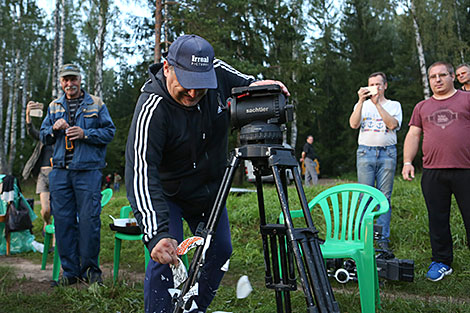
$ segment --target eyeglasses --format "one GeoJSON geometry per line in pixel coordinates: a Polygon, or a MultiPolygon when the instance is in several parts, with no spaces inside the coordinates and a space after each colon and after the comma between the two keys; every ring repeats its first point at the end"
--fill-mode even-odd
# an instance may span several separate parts
{"type": "Polygon", "coordinates": [[[430,75],[429,78],[431,80],[438,78],[436,77],[442,78],[446,77],[451,74],[448,72],[444,72],[446,73],[441,73],[430,75]]]}

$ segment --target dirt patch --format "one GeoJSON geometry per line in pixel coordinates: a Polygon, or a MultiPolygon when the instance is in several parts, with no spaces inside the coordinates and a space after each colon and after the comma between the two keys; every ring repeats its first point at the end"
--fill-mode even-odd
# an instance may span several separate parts
{"type": "Polygon", "coordinates": [[[24,278],[22,279],[32,280],[38,282],[49,282],[52,278],[52,264],[47,264],[45,270],[41,270],[41,264],[35,264],[28,260],[13,256],[0,256],[0,264],[10,267],[14,270],[16,277],[19,279],[24,278]]]}
{"type": "MultiPolygon", "coordinates": [[[[25,293],[40,293],[44,292],[48,293],[52,292],[53,288],[50,288],[52,279],[52,271],[53,263],[47,264],[45,270],[41,270],[41,264],[33,263],[32,261],[15,256],[0,256],[0,265],[11,268],[17,279],[17,283],[9,289],[10,292],[21,291],[25,293]]],[[[143,282],[145,274],[127,271],[126,269],[120,269],[119,274],[120,280],[124,279],[131,282],[143,282]]],[[[112,264],[102,264],[101,267],[103,274],[103,278],[106,282],[107,279],[112,280],[113,274],[113,268],[112,264]]]]}

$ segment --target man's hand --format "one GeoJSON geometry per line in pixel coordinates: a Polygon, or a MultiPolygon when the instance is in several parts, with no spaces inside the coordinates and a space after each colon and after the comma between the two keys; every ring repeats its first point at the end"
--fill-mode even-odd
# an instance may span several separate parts
{"type": "Polygon", "coordinates": [[[288,98],[290,95],[290,94],[287,88],[281,81],[273,80],[264,80],[260,81],[257,81],[250,84],[250,86],[254,86],[269,85],[276,84],[274,85],[279,85],[281,88],[282,93],[286,95],[288,98]]]}
{"type": "Polygon", "coordinates": [[[178,245],[177,241],[173,239],[169,238],[162,238],[157,244],[151,251],[151,258],[155,261],[161,264],[169,264],[178,265],[178,258],[176,250],[178,245]]]}
{"type": "MultiPolygon", "coordinates": [[[[368,99],[370,97],[375,97],[370,95],[370,91],[367,88],[361,87],[358,91],[357,93],[359,98],[359,102],[362,103],[368,99]]],[[[377,95],[374,96],[378,96],[378,93],[377,95]]]]}
{"type": "Polygon", "coordinates": [[[30,114],[31,110],[35,109],[39,109],[41,110],[43,109],[43,105],[40,103],[33,101],[29,101],[27,104],[26,110],[25,114],[26,113],[25,117],[26,119],[26,123],[30,124],[31,123],[31,119],[30,114]]]}
{"type": "Polygon", "coordinates": [[[53,130],[64,130],[68,128],[69,128],[69,124],[63,119],[60,119],[56,121],[53,126],[53,130]]]}
{"type": "Polygon", "coordinates": [[[402,175],[404,180],[411,181],[414,179],[415,175],[414,176],[415,172],[414,167],[412,164],[404,164],[402,171],[402,175]]]}
{"type": "Polygon", "coordinates": [[[84,138],[84,133],[83,129],[78,126],[74,126],[66,129],[66,134],[69,140],[75,140],[84,138]]]}

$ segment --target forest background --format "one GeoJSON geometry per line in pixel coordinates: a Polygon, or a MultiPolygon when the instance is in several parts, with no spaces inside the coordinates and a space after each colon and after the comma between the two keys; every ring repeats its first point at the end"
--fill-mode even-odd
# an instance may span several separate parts
{"type": "MultiPolygon", "coordinates": [[[[82,68],[84,89],[103,98],[117,127],[116,137],[108,147],[106,172],[123,172],[125,164],[124,153],[128,130],[140,88],[148,77],[147,69],[178,35],[194,33],[206,38],[214,47],[216,56],[243,72],[259,78],[281,79],[292,93],[290,100],[296,108],[295,120],[287,125],[286,142],[294,146],[299,157],[307,135],[312,134],[315,139],[314,146],[320,159],[322,175],[332,177],[354,171],[358,132],[349,128],[348,119],[357,100],[357,89],[367,85],[367,77],[371,72],[382,71],[388,75],[387,98],[402,102],[403,123],[398,135],[399,165],[408,122],[415,104],[430,94],[425,69],[435,61],[442,60],[457,65],[466,61],[470,46],[470,0],[350,0],[340,1],[318,0],[223,0],[155,1],[139,0],[54,0],[50,15],[33,0],[0,0],[0,172],[19,175],[35,144],[25,131],[25,110],[27,101],[32,100],[47,104],[61,93],[57,78],[57,68],[63,63],[78,63],[82,68]],[[132,13],[124,13],[124,7],[132,13]]],[[[231,148],[237,145],[237,131],[231,134],[231,148]]],[[[415,160],[419,169],[421,161],[419,157],[415,160]]]]}

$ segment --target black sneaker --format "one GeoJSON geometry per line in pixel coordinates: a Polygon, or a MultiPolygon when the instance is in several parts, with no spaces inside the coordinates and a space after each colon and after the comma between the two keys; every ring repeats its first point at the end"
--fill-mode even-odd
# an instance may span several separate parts
{"type": "Polygon", "coordinates": [[[96,283],[99,285],[103,285],[102,276],[101,278],[101,273],[96,272],[92,271],[89,269],[87,269],[85,277],[84,276],[83,281],[91,285],[92,284],[96,283]]]}
{"type": "Polygon", "coordinates": [[[58,281],[51,281],[51,287],[63,287],[73,285],[79,282],[77,277],[65,277],[63,276],[59,278],[58,281]]]}
{"type": "Polygon", "coordinates": [[[379,249],[384,250],[390,250],[389,247],[389,243],[386,241],[379,241],[378,244],[379,249]]]}

